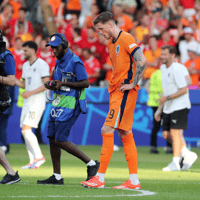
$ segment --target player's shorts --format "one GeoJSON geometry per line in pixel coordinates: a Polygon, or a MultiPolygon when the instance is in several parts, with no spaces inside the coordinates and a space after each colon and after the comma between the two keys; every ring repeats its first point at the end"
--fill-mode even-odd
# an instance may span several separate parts
{"type": "Polygon", "coordinates": [[[46,102],[45,95],[43,94],[39,94],[30,97],[26,99],[24,99],[21,115],[20,122],[20,127],[22,128],[23,125],[26,125],[35,128],[37,128],[40,120],[44,111],[46,106],[46,102]]]}
{"type": "Polygon", "coordinates": [[[67,141],[72,127],[78,118],[81,112],[79,104],[76,109],[76,110],[71,118],[66,121],[62,122],[60,121],[49,121],[48,124],[48,128],[47,137],[50,138],[55,139],[55,141],[67,141]]]}
{"type": "Polygon", "coordinates": [[[171,129],[180,129],[185,130],[187,129],[188,117],[189,109],[186,108],[181,110],[175,111],[173,113],[169,114],[163,113],[162,115],[162,119],[161,123],[162,125],[163,131],[169,131],[171,129]]]}
{"type": "Polygon", "coordinates": [[[109,107],[109,111],[106,119],[104,125],[117,129],[123,130],[126,131],[132,131],[133,120],[133,116],[135,108],[137,97],[137,95],[139,87],[136,87],[136,89],[131,90],[123,92],[117,91],[111,94],[110,96],[109,107]]]}

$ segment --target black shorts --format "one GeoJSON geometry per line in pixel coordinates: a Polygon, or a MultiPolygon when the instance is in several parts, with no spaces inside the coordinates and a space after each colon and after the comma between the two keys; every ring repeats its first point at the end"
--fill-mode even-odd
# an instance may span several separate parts
{"type": "Polygon", "coordinates": [[[186,108],[181,110],[175,111],[173,113],[169,114],[167,114],[163,112],[162,116],[162,120],[161,122],[163,130],[164,131],[169,131],[171,129],[180,129],[185,130],[187,129],[187,125],[189,109],[186,108]]]}

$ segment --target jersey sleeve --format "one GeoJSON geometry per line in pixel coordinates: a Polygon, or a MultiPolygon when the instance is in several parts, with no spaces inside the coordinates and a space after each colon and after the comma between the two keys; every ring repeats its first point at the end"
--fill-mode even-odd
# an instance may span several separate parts
{"type": "Polygon", "coordinates": [[[49,71],[49,66],[45,61],[42,63],[41,72],[41,78],[49,77],[50,76],[49,71]]]}
{"type": "Polygon", "coordinates": [[[187,86],[187,83],[185,77],[188,73],[186,73],[186,71],[182,68],[183,69],[179,68],[174,71],[175,72],[174,75],[174,79],[179,89],[187,86]]]}
{"type": "Polygon", "coordinates": [[[140,48],[136,42],[134,37],[130,34],[125,33],[127,34],[125,35],[124,35],[123,39],[124,47],[127,52],[133,56],[136,51],[140,48]]]}
{"type": "Polygon", "coordinates": [[[6,75],[15,75],[15,63],[14,59],[12,55],[7,54],[5,57],[5,63],[4,68],[6,75]]]}
{"type": "Polygon", "coordinates": [[[89,78],[88,77],[84,66],[83,63],[79,62],[76,62],[75,65],[75,73],[77,80],[78,81],[84,80],[89,78]]]}

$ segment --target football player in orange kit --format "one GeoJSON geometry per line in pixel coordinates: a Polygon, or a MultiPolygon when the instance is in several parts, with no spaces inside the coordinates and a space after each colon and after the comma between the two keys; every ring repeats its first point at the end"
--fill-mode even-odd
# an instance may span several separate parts
{"type": "Polygon", "coordinates": [[[137,151],[133,137],[132,131],[133,117],[139,87],[138,82],[142,76],[145,67],[146,59],[137,43],[132,35],[119,29],[115,23],[112,13],[106,11],[97,16],[93,22],[98,32],[104,36],[108,41],[107,45],[112,63],[113,67],[112,77],[109,83],[109,91],[110,95],[109,110],[106,120],[101,130],[102,134],[103,142],[100,157],[100,167],[96,176],[87,181],[82,181],[81,184],[87,187],[100,188],[105,188],[105,183],[104,179],[107,168],[113,152],[114,140],[114,132],[117,128],[120,139],[123,143],[125,156],[128,164],[129,172],[129,180],[122,184],[123,185],[112,187],[115,189],[140,189],[141,187],[138,177],[137,166],[137,151]]]}

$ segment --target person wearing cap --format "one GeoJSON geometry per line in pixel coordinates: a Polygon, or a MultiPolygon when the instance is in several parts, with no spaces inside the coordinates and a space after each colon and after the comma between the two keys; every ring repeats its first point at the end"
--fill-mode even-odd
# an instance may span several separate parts
{"type": "Polygon", "coordinates": [[[179,43],[180,59],[181,63],[185,63],[188,59],[189,60],[188,50],[189,46],[196,46],[197,48],[197,52],[199,55],[200,51],[200,46],[197,41],[195,41],[192,28],[188,27],[185,27],[183,30],[183,32],[185,40],[184,40],[179,43]]]}
{"type": "Polygon", "coordinates": [[[192,80],[192,85],[195,86],[199,86],[200,70],[200,59],[197,55],[198,51],[197,53],[197,46],[195,45],[190,45],[188,49],[188,52],[189,60],[187,60],[184,64],[186,68],[187,68],[192,80]]]}
{"type": "Polygon", "coordinates": [[[162,32],[168,28],[168,21],[165,19],[161,17],[161,13],[162,9],[161,7],[155,7],[152,11],[153,17],[152,15],[152,19],[150,23],[150,29],[152,36],[153,34],[158,35],[162,32]]]}
{"type": "Polygon", "coordinates": [[[72,53],[68,46],[68,42],[66,38],[63,34],[58,33],[51,35],[50,41],[46,46],[51,46],[53,54],[55,55],[57,59],[54,70],[53,75],[53,81],[48,81],[45,83],[45,87],[50,90],[53,90],[55,100],[53,99],[50,114],[50,119],[48,125],[48,130],[47,137],[49,138],[50,150],[53,166],[54,174],[48,178],[44,180],[38,180],[36,184],[52,184],[63,185],[64,183],[63,179],[61,175],[60,166],[61,149],[62,149],[78,158],[84,162],[87,166],[87,181],[92,176],[96,175],[99,167],[99,162],[91,159],[85,154],[73,143],[68,141],[69,134],[72,127],[81,113],[86,114],[87,112],[86,105],[85,92],[85,88],[89,87],[89,83],[87,74],[83,63],[79,57],[72,53]]]}

